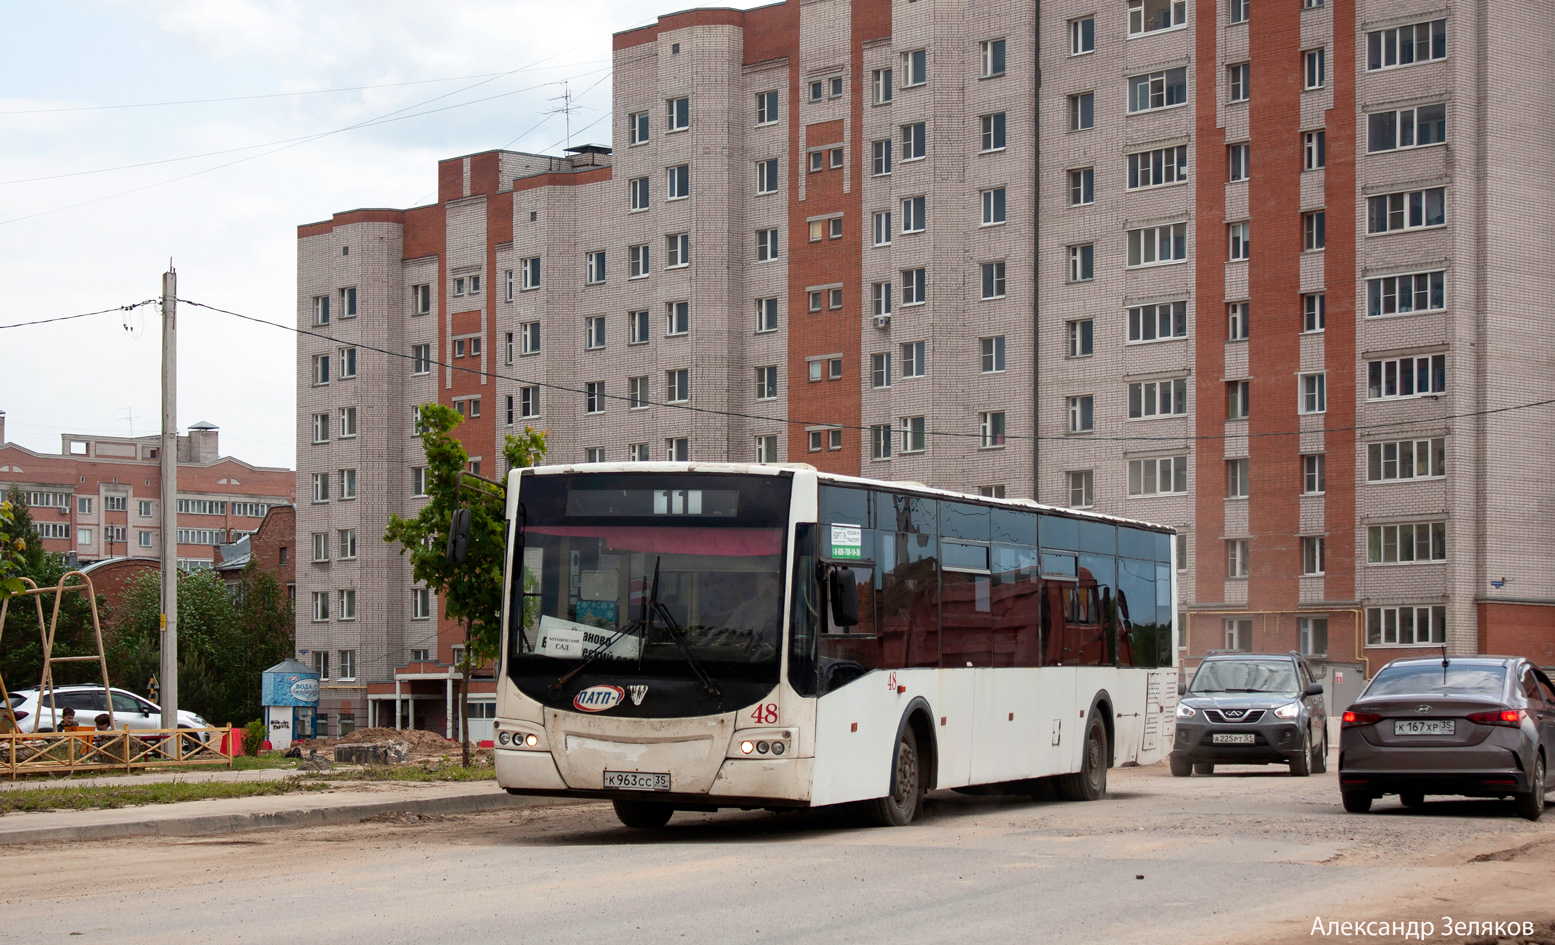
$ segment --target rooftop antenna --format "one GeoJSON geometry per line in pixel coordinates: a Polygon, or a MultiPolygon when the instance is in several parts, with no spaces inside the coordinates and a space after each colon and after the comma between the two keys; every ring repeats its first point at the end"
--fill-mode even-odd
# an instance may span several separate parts
{"type": "Polygon", "coordinates": [[[564,114],[566,132],[565,139],[565,147],[570,149],[570,115],[573,110],[587,110],[582,106],[576,105],[570,93],[570,87],[568,81],[563,81],[564,89],[563,95],[548,100],[562,102],[561,106],[549,110],[546,114],[550,115],[559,114],[564,114]]]}
{"type": "Polygon", "coordinates": [[[130,438],[134,440],[134,419],[132,407],[125,407],[120,410],[126,414],[125,421],[129,424],[130,438]]]}

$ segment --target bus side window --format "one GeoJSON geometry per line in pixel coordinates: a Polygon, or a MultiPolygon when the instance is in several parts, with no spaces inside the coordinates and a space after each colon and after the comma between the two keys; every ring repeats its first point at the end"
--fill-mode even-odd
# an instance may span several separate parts
{"type": "Polygon", "coordinates": [[[816,694],[818,669],[817,658],[817,637],[821,622],[819,585],[816,579],[816,524],[800,523],[795,526],[795,534],[791,612],[789,675],[790,683],[800,695],[809,696],[816,694]]]}
{"type": "Polygon", "coordinates": [[[820,693],[831,691],[883,666],[883,641],[875,635],[874,588],[874,568],[865,566],[851,566],[856,579],[859,602],[859,623],[854,626],[838,626],[833,620],[830,606],[826,608],[826,631],[819,640],[821,684],[820,693]]]}

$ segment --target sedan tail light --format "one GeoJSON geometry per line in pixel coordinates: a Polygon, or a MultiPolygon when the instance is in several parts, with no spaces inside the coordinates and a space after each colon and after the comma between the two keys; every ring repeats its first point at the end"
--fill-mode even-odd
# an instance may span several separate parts
{"type": "Polygon", "coordinates": [[[1504,709],[1473,713],[1467,716],[1468,720],[1477,724],[1502,726],[1515,728],[1520,726],[1522,722],[1527,716],[1526,710],[1518,709],[1504,709]]]}
{"type": "Polygon", "coordinates": [[[1382,720],[1379,714],[1367,712],[1347,711],[1342,715],[1342,725],[1346,727],[1372,725],[1382,720]]]}

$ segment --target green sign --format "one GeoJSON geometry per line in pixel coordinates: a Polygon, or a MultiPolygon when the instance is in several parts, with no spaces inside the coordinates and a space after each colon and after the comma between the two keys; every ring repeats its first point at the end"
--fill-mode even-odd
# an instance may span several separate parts
{"type": "Polygon", "coordinates": [[[830,557],[837,559],[863,559],[863,548],[862,527],[853,525],[832,525],[830,537],[830,557]]]}

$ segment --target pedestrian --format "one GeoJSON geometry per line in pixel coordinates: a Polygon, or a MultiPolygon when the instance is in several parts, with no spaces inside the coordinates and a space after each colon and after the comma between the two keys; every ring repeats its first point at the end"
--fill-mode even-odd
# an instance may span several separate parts
{"type": "Polygon", "coordinates": [[[104,712],[97,715],[94,720],[95,727],[97,731],[107,731],[111,730],[111,719],[108,713],[104,712]]]}

